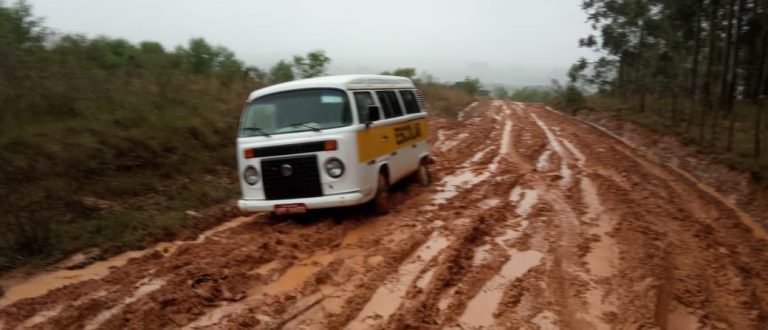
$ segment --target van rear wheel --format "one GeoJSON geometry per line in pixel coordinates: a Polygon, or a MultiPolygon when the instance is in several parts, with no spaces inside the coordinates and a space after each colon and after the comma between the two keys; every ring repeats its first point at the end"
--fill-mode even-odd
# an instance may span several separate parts
{"type": "Polygon", "coordinates": [[[425,187],[429,186],[431,183],[431,179],[429,171],[426,160],[422,160],[415,174],[415,177],[416,181],[420,186],[425,187]]]}
{"type": "Polygon", "coordinates": [[[389,187],[388,181],[385,174],[381,172],[378,178],[377,189],[376,194],[373,201],[373,209],[375,213],[381,215],[389,213],[390,206],[388,193],[389,187]]]}

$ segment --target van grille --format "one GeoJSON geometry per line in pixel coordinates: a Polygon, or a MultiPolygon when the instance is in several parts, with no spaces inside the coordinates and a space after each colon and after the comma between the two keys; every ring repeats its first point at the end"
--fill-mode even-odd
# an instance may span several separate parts
{"type": "Polygon", "coordinates": [[[267,200],[273,200],[314,197],[323,196],[317,159],[317,155],[306,156],[267,160],[262,160],[261,165],[265,190],[265,196],[267,200]],[[283,166],[289,166],[291,173],[287,176],[283,166]]]}

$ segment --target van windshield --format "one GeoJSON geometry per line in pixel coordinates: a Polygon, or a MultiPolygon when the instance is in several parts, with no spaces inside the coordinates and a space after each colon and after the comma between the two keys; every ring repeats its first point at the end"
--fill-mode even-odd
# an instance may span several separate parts
{"type": "Polygon", "coordinates": [[[240,137],[247,137],[263,135],[270,135],[313,130],[318,131],[324,129],[347,126],[352,123],[352,116],[347,96],[343,91],[334,89],[307,89],[278,93],[265,96],[256,99],[247,104],[241,125],[240,137]]]}

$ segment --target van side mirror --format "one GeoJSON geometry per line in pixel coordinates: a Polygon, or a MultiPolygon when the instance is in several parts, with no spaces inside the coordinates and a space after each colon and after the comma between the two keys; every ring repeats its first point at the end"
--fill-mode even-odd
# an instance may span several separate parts
{"type": "Polygon", "coordinates": [[[370,105],[367,110],[368,119],[366,123],[365,123],[367,128],[368,127],[372,124],[370,123],[380,120],[380,116],[379,107],[375,105],[370,105]]]}

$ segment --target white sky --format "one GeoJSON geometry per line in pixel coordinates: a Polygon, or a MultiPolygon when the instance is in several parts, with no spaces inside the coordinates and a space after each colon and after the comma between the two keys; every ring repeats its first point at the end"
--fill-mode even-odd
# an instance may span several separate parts
{"type": "Polygon", "coordinates": [[[374,73],[398,67],[415,67],[421,72],[429,72],[441,80],[459,80],[468,75],[477,76],[485,83],[524,84],[548,84],[551,78],[562,79],[568,67],[582,56],[593,57],[592,51],[577,48],[578,39],[591,33],[579,0],[488,0],[466,1],[434,0],[393,0],[377,1],[355,0],[130,0],[31,0],[35,15],[44,17],[48,26],[59,32],[120,37],[135,42],[146,40],[158,41],[170,48],[187,42],[192,37],[202,37],[211,43],[227,47],[248,64],[266,68],[278,60],[315,49],[324,49],[333,61],[330,73],[374,73]]]}

